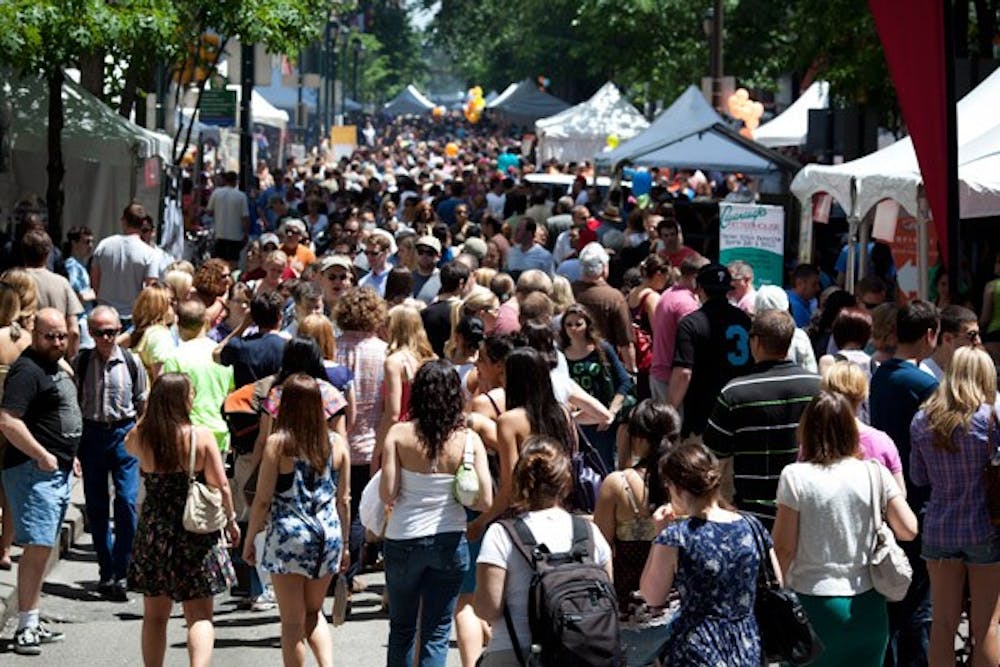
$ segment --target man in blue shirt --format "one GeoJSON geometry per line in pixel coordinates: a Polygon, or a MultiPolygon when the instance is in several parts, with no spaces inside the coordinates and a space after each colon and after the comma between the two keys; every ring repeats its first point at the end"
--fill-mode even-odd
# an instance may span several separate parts
{"type": "MultiPolygon", "coordinates": [[[[872,377],[869,403],[872,426],[886,432],[893,440],[898,448],[907,489],[907,500],[918,517],[922,516],[923,506],[927,499],[927,490],[911,485],[909,470],[911,444],[910,425],[921,404],[934,392],[938,384],[933,375],[919,368],[920,361],[931,356],[935,350],[940,324],[940,315],[936,306],[924,300],[915,300],[898,310],[896,323],[897,347],[895,356],[881,364],[872,377]]],[[[908,557],[913,570],[913,579],[906,596],[901,602],[889,603],[890,637],[886,663],[898,666],[926,665],[931,617],[929,582],[926,566],[920,555],[920,537],[912,542],[901,544],[908,557]]]]}
{"type": "Polygon", "coordinates": [[[787,290],[791,313],[798,328],[805,328],[810,322],[811,316],[816,307],[816,298],[819,294],[821,289],[818,269],[814,265],[800,264],[794,270],[792,274],[792,287],[787,290]]]}

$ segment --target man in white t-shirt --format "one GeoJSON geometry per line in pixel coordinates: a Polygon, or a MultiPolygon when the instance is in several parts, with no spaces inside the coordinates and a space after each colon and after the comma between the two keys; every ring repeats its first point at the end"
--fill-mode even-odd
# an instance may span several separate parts
{"type": "Polygon", "coordinates": [[[215,243],[212,256],[226,260],[234,269],[239,259],[240,253],[246,242],[249,231],[249,209],[247,196],[238,189],[238,174],[231,170],[223,175],[223,185],[214,189],[210,197],[206,209],[214,217],[215,243]]]}

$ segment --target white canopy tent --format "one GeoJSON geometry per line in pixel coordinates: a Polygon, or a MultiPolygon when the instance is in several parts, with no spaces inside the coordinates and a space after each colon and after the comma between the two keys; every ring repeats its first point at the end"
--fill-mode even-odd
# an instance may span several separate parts
{"type": "MultiPolygon", "coordinates": [[[[141,128],[119,115],[68,77],[63,84],[64,126],[62,134],[63,157],[66,170],[64,181],[65,203],[65,227],[84,225],[90,227],[98,238],[117,233],[122,210],[131,199],[138,199],[154,217],[158,217],[160,193],[159,186],[146,187],[143,173],[146,160],[158,157],[164,165],[170,162],[172,141],[168,136],[141,128]]],[[[48,88],[43,79],[12,79],[3,83],[1,96],[9,102],[12,110],[11,123],[10,167],[6,174],[0,174],[0,206],[8,212],[16,201],[28,193],[44,195],[48,181],[47,170],[48,88]]]]}
{"type": "Polygon", "coordinates": [[[432,110],[435,105],[431,100],[411,83],[392,100],[383,105],[383,113],[394,116],[418,115],[432,110]]]}
{"type": "Polygon", "coordinates": [[[647,128],[650,124],[635,107],[621,95],[620,90],[611,82],[607,82],[588,100],[552,116],[536,121],[535,126],[538,137],[537,157],[540,162],[554,159],[564,162],[590,160],[607,145],[608,135],[615,135],[621,140],[627,140],[647,128]]]}
{"type": "Polygon", "coordinates": [[[754,140],[768,147],[799,146],[805,143],[808,132],[809,109],[824,109],[828,107],[828,98],[829,84],[824,81],[814,81],[785,111],[757,129],[753,134],[754,140]]]}
{"type": "MultiPolygon", "coordinates": [[[[800,260],[808,261],[811,253],[811,199],[817,193],[829,193],[847,212],[853,238],[861,231],[866,238],[866,229],[860,229],[860,222],[883,199],[894,199],[908,213],[920,219],[921,244],[926,246],[926,212],[919,210],[923,181],[911,139],[906,137],[881,150],[853,161],[838,165],[808,165],[798,172],[791,185],[791,190],[803,203],[803,237],[800,243],[800,260]]],[[[996,104],[1000,96],[1000,68],[959,101],[957,107],[960,217],[965,218],[1000,215],[1000,122],[996,113],[996,104]]],[[[920,293],[926,295],[926,267],[919,267],[920,293]]],[[[926,263],[926,252],[921,252],[921,258],[926,263]]]]}

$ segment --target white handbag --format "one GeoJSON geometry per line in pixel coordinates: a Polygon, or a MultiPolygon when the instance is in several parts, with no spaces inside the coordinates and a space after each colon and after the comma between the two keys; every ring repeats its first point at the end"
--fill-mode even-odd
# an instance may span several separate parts
{"type": "Polygon", "coordinates": [[[870,553],[869,571],[874,588],[890,601],[897,602],[905,597],[912,579],[912,568],[906,555],[897,543],[891,529],[884,521],[887,500],[884,491],[881,471],[877,468],[882,464],[870,460],[866,464],[871,489],[874,535],[870,553]]]}
{"type": "Polygon", "coordinates": [[[461,505],[471,508],[478,503],[480,495],[480,488],[479,479],[474,467],[475,453],[471,429],[467,429],[463,460],[454,476],[453,496],[461,505]]]}
{"type": "Polygon", "coordinates": [[[183,527],[190,532],[200,534],[211,534],[219,531],[226,526],[227,518],[223,503],[222,492],[218,489],[197,481],[195,472],[196,450],[194,425],[190,426],[191,436],[188,475],[189,486],[183,514],[183,527]]]}

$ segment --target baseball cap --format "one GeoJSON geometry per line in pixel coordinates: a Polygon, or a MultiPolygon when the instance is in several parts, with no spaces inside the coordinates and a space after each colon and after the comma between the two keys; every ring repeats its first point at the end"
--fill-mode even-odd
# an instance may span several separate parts
{"type": "Polygon", "coordinates": [[[306,233],[306,225],[301,219],[293,218],[289,218],[282,223],[281,231],[284,233],[291,229],[296,229],[300,234],[305,235],[306,233]]]}
{"type": "Polygon", "coordinates": [[[260,247],[263,248],[269,244],[273,244],[276,248],[281,245],[279,239],[277,235],[273,233],[265,233],[260,236],[259,241],[260,247]]]}
{"type": "Polygon", "coordinates": [[[338,267],[348,270],[353,270],[353,264],[351,259],[343,255],[327,255],[320,260],[319,267],[320,273],[325,273],[329,268],[338,267]]]}
{"type": "Polygon", "coordinates": [[[415,244],[417,247],[422,246],[429,247],[435,250],[437,254],[441,254],[441,245],[439,240],[433,236],[429,235],[425,235],[418,239],[415,244]]]}
{"type": "Polygon", "coordinates": [[[711,293],[716,292],[725,292],[731,289],[731,275],[727,267],[717,263],[711,263],[702,267],[697,274],[697,285],[707,292],[711,293]]]}
{"type": "Polygon", "coordinates": [[[463,252],[467,253],[476,257],[481,260],[487,255],[487,246],[483,239],[475,237],[467,238],[462,248],[463,252]]]}

